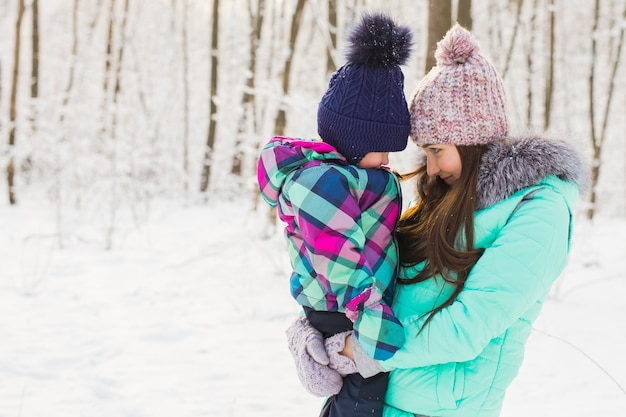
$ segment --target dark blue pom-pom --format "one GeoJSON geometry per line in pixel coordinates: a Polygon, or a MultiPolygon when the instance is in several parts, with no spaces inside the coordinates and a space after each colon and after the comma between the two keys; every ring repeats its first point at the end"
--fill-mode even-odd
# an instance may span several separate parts
{"type": "Polygon", "coordinates": [[[347,60],[353,64],[384,68],[405,64],[409,57],[412,45],[412,33],[408,27],[399,26],[389,17],[381,13],[364,15],[361,21],[352,31],[348,39],[349,43],[349,48],[347,52],[347,60]]]}

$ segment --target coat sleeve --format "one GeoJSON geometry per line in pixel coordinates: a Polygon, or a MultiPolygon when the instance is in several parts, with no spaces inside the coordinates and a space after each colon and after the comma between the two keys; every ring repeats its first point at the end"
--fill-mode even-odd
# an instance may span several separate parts
{"type": "Polygon", "coordinates": [[[542,189],[534,195],[532,199],[520,205],[489,246],[473,268],[462,291],[454,302],[436,314],[424,330],[415,337],[425,321],[424,317],[405,325],[407,336],[406,344],[389,360],[383,363],[384,368],[412,368],[452,362],[464,362],[476,358],[494,338],[498,337],[536,303],[540,303],[565,267],[569,246],[571,217],[569,208],[561,195],[550,189],[542,189]]]}
{"type": "MultiPolygon", "coordinates": [[[[373,264],[379,260],[372,256],[381,257],[380,251],[366,249],[368,240],[361,221],[362,209],[360,202],[366,199],[360,194],[359,187],[352,183],[353,179],[331,167],[327,169],[305,169],[289,186],[288,193],[293,212],[303,240],[303,252],[300,258],[311,263],[312,273],[326,293],[333,294],[340,309],[353,321],[356,335],[368,354],[377,359],[388,359],[404,343],[404,331],[388,305],[382,299],[382,290],[373,272],[373,264]]],[[[388,240],[392,239],[394,223],[388,229],[388,240]]],[[[324,309],[332,309],[330,305],[324,309]]]]}

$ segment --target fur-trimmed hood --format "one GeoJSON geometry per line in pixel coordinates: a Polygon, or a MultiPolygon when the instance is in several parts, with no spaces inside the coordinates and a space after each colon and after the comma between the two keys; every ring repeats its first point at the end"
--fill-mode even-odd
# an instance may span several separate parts
{"type": "Polygon", "coordinates": [[[489,206],[505,198],[519,190],[537,184],[547,176],[553,175],[563,180],[575,183],[581,193],[587,189],[589,181],[589,172],[588,165],[577,150],[571,145],[559,140],[550,139],[536,135],[526,135],[493,142],[483,157],[481,167],[478,175],[477,192],[477,208],[481,209],[489,206]]]}

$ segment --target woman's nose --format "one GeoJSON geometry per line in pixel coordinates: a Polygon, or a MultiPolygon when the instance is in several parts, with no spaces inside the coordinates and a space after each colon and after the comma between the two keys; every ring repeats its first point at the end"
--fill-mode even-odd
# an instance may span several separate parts
{"type": "Polygon", "coordinates": [[[428,176],[432,176],[430,177],[437,175],[440,171],[436,163],[433,162],[430,157],[428,158],[427,159],[427,172],[428,176]]]}

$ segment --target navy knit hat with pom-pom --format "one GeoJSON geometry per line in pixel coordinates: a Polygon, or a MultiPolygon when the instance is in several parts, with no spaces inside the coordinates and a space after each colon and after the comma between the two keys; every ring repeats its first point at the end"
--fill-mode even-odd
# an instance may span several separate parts
{"type": "Polygon", "coordinates": [[[337,70],[330,79],[328,89],[318,105],[318,133],[323,140],[336,148],[352,164],[357,164],[368,152],[395,152],[405,149],[410,131],[410,117],[404,91],[404,76],[400,68],[409,58],[412,41],[412,35],[409,28],[396,25],[393,20],[383,14],[364,15],[348,37],[347,63],[337,70]]]}

